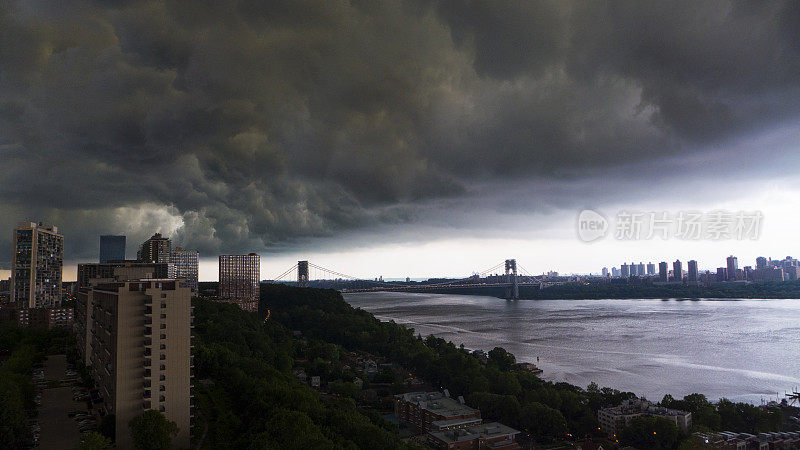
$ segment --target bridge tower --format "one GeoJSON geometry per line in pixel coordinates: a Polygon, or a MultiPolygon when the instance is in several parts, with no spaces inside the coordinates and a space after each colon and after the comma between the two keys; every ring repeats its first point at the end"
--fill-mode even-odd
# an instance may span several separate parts
{"type": "Polygon", "coordinates": [[[505,270],[506,280],[508,284],[506,288],[506,298],[510,299],[519,300],[519,291],[517,273],[517,267],[515,259],[509,259],[505,261],[505,270]]]}
{"type": "Polygon", "coordinates": [[[299,286],[304,287],[308,286],[309,278],[309,261],[298,261],[297,266],[297,281],[299,286]]]}

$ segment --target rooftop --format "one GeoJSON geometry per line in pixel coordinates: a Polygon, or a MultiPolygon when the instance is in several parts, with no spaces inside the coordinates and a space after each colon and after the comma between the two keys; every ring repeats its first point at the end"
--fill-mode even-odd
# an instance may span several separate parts
{"type": "Polygon", "coordinates": [[[474,414],[479,412],[479,411],[466,405],[439,392],[413,392],[398,395],[403,401],[417,404],[420,409],[430,411],[445,417],[450,417],[474,414]]]}
{"type": "Polygon", "coordinates": [[[506,425],[496,422],[480,424],[464,428],[431,432],[430,434],[440,440],[449,444],[459,442],[468,441],[480,438],[494,438],[506,436],[510,438],[520,432],[506,425]]]}

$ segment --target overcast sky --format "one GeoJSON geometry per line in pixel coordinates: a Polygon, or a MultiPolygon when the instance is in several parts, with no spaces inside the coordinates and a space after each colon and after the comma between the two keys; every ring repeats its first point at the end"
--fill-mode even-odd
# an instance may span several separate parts
{"type": "Polygon", "coordinates": [[[800,147],[800,2],[486,1],[164,1],[76,2],[0,0],[0,231],[0,268],[10,267],[12,229],[19,220],[55,223],[65,236],[65,280],[74,279],[75,263],[97,261],[99,234],[127,234],[130,257],[139,243],[158,230],[172,237],[174,244],[201,251],[201,279],[216,279],[216,254],[255,251],[262,254],[262,276],[269,279],[302,258],[356,276],[412,277],[466,275],[515,256],[529,271],[593,272],[627,261],[694,259],[712,269],[733,252],[748,265],[758,255],[777,257],[800,253],[797,242],[800,147]],[[612,217],[620,210],[665,211],[729,209],[764,212],[763,229],[758,241],[620,241],[610,238],[589,245],[575,238],[575,216],[587,206],[612,217]]]}

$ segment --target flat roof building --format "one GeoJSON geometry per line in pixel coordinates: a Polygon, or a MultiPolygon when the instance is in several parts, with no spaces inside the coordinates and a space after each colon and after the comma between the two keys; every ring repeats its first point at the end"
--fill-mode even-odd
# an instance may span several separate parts
{"type": "Polygon", "coordinates": [[[173,267],[174,272],[173,277],[185,279],[193,292],[197,292],[198,288],[199,260],[199,252],[195,250],[185,250],[180,247],[172,250],[170,261],[173,267]]]}
{"type": "Polygon", "coordinates": [[[697,283],[699,280],[699,274],[697,262],[696,260],[690,260],[687,264],[687,281],[690,283],[697,283]]]}
{"type": "Polygon", "coordinates": [[[492,423],[478,424],[462,428],[428,432],[427,444],[430,448],[443,450],[452,449],[488,449],[507,450],[520,449],[519,445],[516,441],[516,436],[521,432],[501,423],[491,422],[492,423]]]}
{"type": "Polygon", "coordinates": [[[105,263],[109,261],[118,261],[125,260],[126,256],[126,236],[122,235],[100,235],[99,262],[101,263],[105,263]]]}
{"type": "Polygon", "coordinates": [[[239,305],[243,310],[257,312],[260,295],[260,256],[254,252],[247,255],[219,255],[219,295],[221,300],[239,305]]]}
{"type": "Polygon", "coordinates": [[[31,222],[20,222],[14,230],[13,237],[13,252],[11,272],[10,299],[18,309],[33,308],[58,308],[61,304],[62,292],[63,236],[58,233],[58,227],[31,222]]]}
{"type": "Polygon", "coordinates": [[[456,400],[441,392],[411,392],[403,394],[396,395],[395,412],[399,420],[410,424],[420,432],[441,429],[444,422],[456,421],[464,425],[480,423],[481,419],[480,411],[464,404],[463,398],[456,400]]]}
{"type": "Polygon", "coordinates": [[[84,361],[89,361],[90,371],[104,401],[106,412],[115,416],[116,444],[117,448],[133,448],[128,422],[150,409],[159,411],[177,424],[179,431],[172,444],[177,448],[188,448],[190,444],[192,367],[191,344],[193,317],[190,289],[173,279],[143,279],[141,280],[97,284],[79,292],[79,306],[84,308],[83,316],[93,318],[78,324],[78,335],[87,337],[79,342],[79,351],[84,361]]]}
{"type": "Polygon", "coordinates": [[[631,399],[623,401],[620,405],[614,407],[604,408],[598,411],[598,418],[603,432],[610,436],[614,436],[620,433],[622,429],[628,426],[631,420],[640,417],[647,417],[654,416],[663,417],[673,421],[682,432],[687,433],[691,427],[692,421],[690,412],[671,409],[653,405],[652,403],[642,399],[631,399]]]}
{"type": "Polygon", "coordinates": [[[95,280],[95,283],[100,282],[124,281],[145,278],[168,278],[169,270],[168,264],[164,263],[145,263],[137,261],[113,261],[104,263],[96,263],[78,264],[77,275],[77,284],[78,289],[90,286],[91,280],[95,280]]]}
{"type": "Polygon", "coordinates": [[[171,242],[169,238],[164,237],[159,233],[157,233],[140,245],[137,254],[137,260],[141,262],[158,263],[169,263],[171,251],[171,242]]]}

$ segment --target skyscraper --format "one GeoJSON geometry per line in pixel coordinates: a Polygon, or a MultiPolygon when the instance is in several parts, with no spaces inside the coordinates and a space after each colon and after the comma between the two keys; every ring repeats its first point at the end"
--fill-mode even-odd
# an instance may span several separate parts
{"type": "Polygon", "coordinates": [[[189,286],[193,292],[197,292],[198,286],[199,258],[199,252],[195,250],[185,250],[180,247],[178,247],[171,252],[170,262],[174,267],[174,278],[185,278],[189,286]]]}
{"type": "Polygon", "coordinates": [[[630,270],[630,274],[633,278],[633,276],[637,276],[639,275],[638,270],[638,266],[633,262],[631,262],[630,266],[629,264],[630,270]]]}
{"type": "Polygon", "coordinates": [[[620,268],[620,275],[622,278],[626,278],[630,277],[630,269],[628,265],[624,263],[623,263],[620,268]]]}
{"type": "Polygon", "coordinates": [[[219,276],[220,296],[222,300],[237,304],[244,310],[257,312],[260,295],[260,256],[254,252],[247,255],[219,255],[219,276]]]}
{"type": "Polygon", "coordinates": [[[80,311],[78,322],[78,349],[84,362],[88,362],[106,409],[115,419],[116,444],[118,448],[133,448],[128,422],[150,409],[159,411],[177,424],[179,431],[172,444],[177,448],[188,448],[190,443],[191,419],[191,391],[192,379],[191,332],[193,317],[189,287],[180,287],[176,280],[147,279],[141,280],[95,284],[91,287],[78,293],[76,308],[80,311]]]}
{"type": "Polygon", "coordinates": [[[609,271],[607,267],[603,267],[601,273],[604,278],[609,276],[609,271]]]}
{"type": "Polygon", "coordinates": [[[647,265],[647,275],[655,275],[656,273],[656,267],[654,263],[650,262],[647,265]]]}
{"type": "Polygon", "coordinates": [[[640,262],[637,267],[637,272],[638,276],[642,277],[645,276],[645,265],[642,263],[644,262],[640,262]]]}
{"type": "Polygon", "coordinates": [[[140,245],[137,254],[137,261],[151,263],[169,263],[171,251],[171,242],[169,238],[164,237],[159,233],[157,233],[140,245]]]}
{"type": "Polygon", "coordinates": [[[727,281],[735,281],[737,277],[738,263],[738,259],[732,255],[726,258],[727,266],[727,281]]]}
{"type": "Polygon", "coordinates": [[[63,245],[63,236],[58,233],[58,228],[54,226],[46,226],[41,223],[27,222],[20,222],[14,232],[13,239],[14,253],[12,259],[10,291],[10,298],[17,308],[57,308],[61,305],[62,287],[63,245]]]}
{"type": "Polygon", "coordinates": [[[691,283],[696,283],[699,279],[699,275],[698,268],[696,260],[689,260],[688,265],[687,281],[691,283]]]}
{"type": "Polygon", "coordinates": [[[680,260],[676,260],[673,264],[673,276],[675,281],[682,281],[683,279],[682,262],[681,264],[680,260]]]}
{"type": "Polygon", "coordinates": [[[111,261],[120,261],[125,260],[126,254],[126,236],[122,235],[101,235],[100,240],[99,263],[105,263],[111,261]]]}
{"type": "Polygon", "coordinates": [[[668,280],[668,266],[667,262],[660,262],[659,265],[659,280],[663,282],[667,282],[668,280]]]}
{"type": "Polygon", "coordinates": [[[767,267],[767,260],[766,258],[762,256],[763,257],[757,257],[756,260],[756,268],[758,269],[762,269],[767,267]]]}

